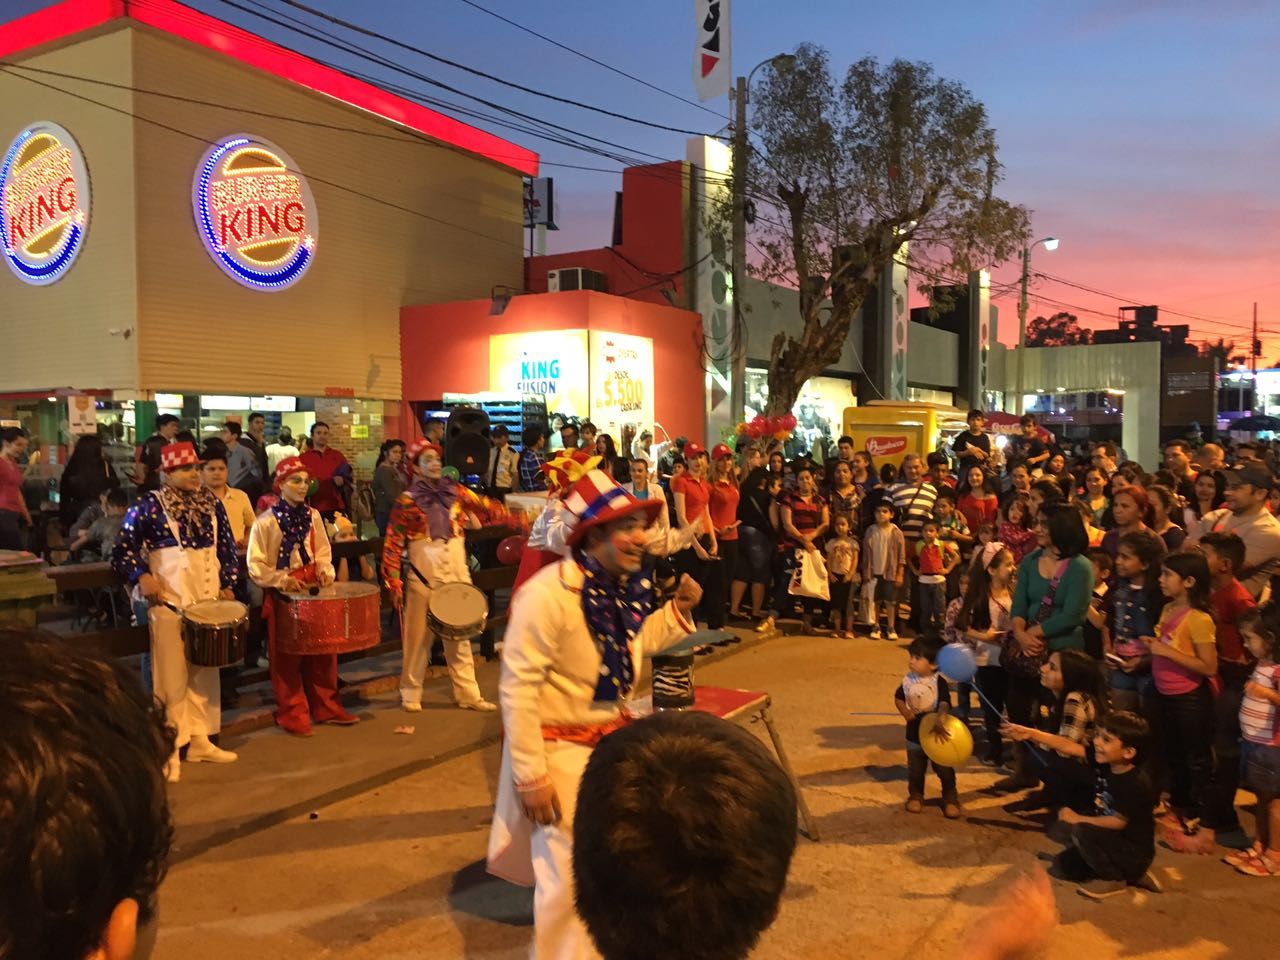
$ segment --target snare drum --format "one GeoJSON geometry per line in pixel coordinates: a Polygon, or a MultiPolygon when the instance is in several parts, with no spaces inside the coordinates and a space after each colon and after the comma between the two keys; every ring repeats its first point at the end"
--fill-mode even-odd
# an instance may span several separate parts
{"type": "Polygon", "coordinates": [[[182,611],[181,629],[187,660],[193,665],[205,667],[222,667],[242,663],[245,655],[245,643],[249,628],[249,610],[244,604],[231,600],[210,600],[191,604],[182,611]]]}
{"type": "Polygon", "coordinates": [[[380,588],[372,583],[339,582],[319,589],[315,596],[309,593],[280,593],[276,608],[276,647],[283,653],[297,655],[323,655],[353,652],[376,646],[381,639],[380,588]]]}
{"type": "Polygon", "coordinates": [[[436,637],[442,640],[467,641],[482,633],[487,625],[488,603],[484,594],[472,584],[464,582],[450,582],[432,589],[427,613],[429,626],[436,637]]]}

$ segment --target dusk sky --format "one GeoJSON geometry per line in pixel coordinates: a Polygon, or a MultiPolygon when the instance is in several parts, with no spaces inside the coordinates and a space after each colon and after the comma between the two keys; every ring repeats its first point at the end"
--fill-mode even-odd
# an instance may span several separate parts
{"type": "MultiPolygon", "coordinates": [[[[1035,251],[1032,267],[1123,300],[1044,280],[1033,282],[1032,295],[1062,301],[1088,325],[1111,325],[1121,303],[1160,304],[1162,323],[1191,322],[1196,340],[1225,336],[1244,346],[1254,300],[1259,306],[1266,363],[1280,358],[1280,112],[1275,105],[1275,53],[1280,47],[1280,14],[1273,0],[1073,0],[1069,2],[851,3],[846,0],[734,0],[733,19],[735,74],[807,40],[825,45],[839,70],[864,55],[929,61],[943,77],[964,83],[988,108],[1005,169],[1003,196],[1033,209],[1035,237],[1059,236],[1058,252],[1035,251]]],[[[310,5],[440,55],[543,90],[672,126],[714,133],[729,114],[726,98],[706,103],[719,117],[609,72],[457,0],[306,0],[310,5]]],[[[459,98],[253,16],[236,6],[296,19],[375,50],[408,68],[501,104],[624,146],[629,156],[685,157],[684,137],[536,98],[325,23],[278,0],[193,0],[193,6],[323,60],[461,103],[459,98]]],[[[692,101],[692,0],[634,3],[477,1],[483,6],[692,101]]],[[[618,163],[480,121],[472,121],[540,152],[558,188],[560,232],[549,241],[552,252],[607,244],[618,174],[565,169],[556,162],[620,170],[618,163]]],[[[1016,296],[1000,300],[1002,340],[1016,339],[1016,296]]],[[[5,20],[51,4],[37,0],[0,0],[5,20]]],[[[993,269],[996,284],[1017,283],[1018,264],[1008,262],[993,269]]],[[[1031,317],[1064,307],[1032,299],[1031,317]]]]}

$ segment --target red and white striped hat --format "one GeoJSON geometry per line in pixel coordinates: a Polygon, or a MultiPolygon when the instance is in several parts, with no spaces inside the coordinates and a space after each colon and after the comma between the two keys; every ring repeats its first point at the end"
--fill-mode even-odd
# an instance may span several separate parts
{"type": "Polygon", "coordinates": [[[646,525],[651,524],[662,510],[666,509],[665,501],[650,499],[641,501],[621,487],[607,474],[600,470],[591,470],[573,485],[563,500],[565,506],[576,518],[576,523],[567,541],[570,546],[576,545],[588,529],[611,522],[637,512],[645,512],[646,525]]]}
{"type": "Polygon", "coordinates": [[[194,446],[191,442],[184,441],[167,444],[161,451],[161,470],[166,473],[185,466],[199,466],[199,458],[194,446]]]}

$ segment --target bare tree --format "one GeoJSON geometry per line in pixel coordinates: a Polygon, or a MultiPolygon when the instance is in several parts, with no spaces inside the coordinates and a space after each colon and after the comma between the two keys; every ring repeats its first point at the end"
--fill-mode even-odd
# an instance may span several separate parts
{"type": "Polygon", "coordinates": [[[753,90],[751,126],[764,152],[752,158],[746,193],[756,212],[750,231],[749,271],[758,278],[799,288],[799,335],[781,331],[770,344],[768,414],[789,412],[806,380],[838,363],[853,317],[904,243],[911,243],[911,262],[931,286],[941,273],[957,277],[1008,259],[1026,242],[1028,212],[993,195],[1001,174],[994,133],[983,106],[962,85],[938,78],[928,64],[896,60],[884,66],[869,57],[852,65],[841,82],[832,75],[826,50],[804,44],[790,69],[772,73],[753,90]]]}

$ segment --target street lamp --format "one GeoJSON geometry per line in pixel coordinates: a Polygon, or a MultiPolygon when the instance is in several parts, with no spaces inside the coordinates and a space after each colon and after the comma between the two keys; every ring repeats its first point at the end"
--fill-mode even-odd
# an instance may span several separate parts
{"type": "Polygon", "coordinates": [[[742,311],[740,301],[745,289],[746,231],[746,190],[749,150],[747,135],[747,107],[750,83],[756,71],[769,65],[779,72],[788,70],[797,62],[794,54],[780,53],[757,64],[745,77],[738,76],[734,92],[735,112],[732,146],[732,246],[733,332],[731,340],[733,347],[730,402],[732,422],[737,423],[743,418],[745,406],[746,337],[740,335],[742,311]]]}
{"type": "Polygon", "coordinates": [[[1058,248],[1060,241],[1055,237],[1048,237],[1038,240],[1024,248],[1022,255],[1021,292],[1018,311],[1020,331],[1019,348],[1025,348],[1028,305],[1028,291],[1030,256],[1033,248],[1038,245],[1043,244],[1046,251],[1053,252],[1058,248]]]}

